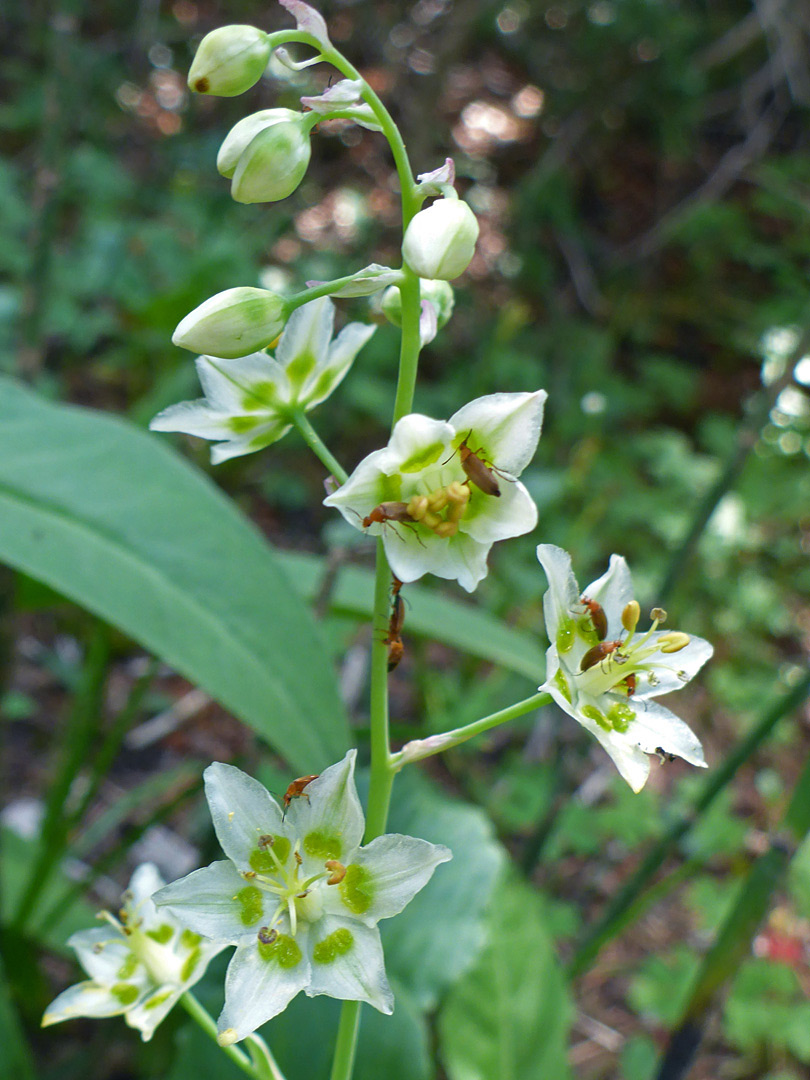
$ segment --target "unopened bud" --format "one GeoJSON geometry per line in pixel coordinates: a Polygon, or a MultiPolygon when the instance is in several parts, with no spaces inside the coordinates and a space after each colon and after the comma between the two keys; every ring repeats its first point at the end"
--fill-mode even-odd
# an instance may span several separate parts
{"type": "MultiPolygon", "coordinates": [[[[454,291],[447,281],[440,280],[420,279],[420,299],[429,301],[433,304],[437,317],[437,328],[440,329],[445,326],[451,317],[454,305],[454,291]]],[[[398,286],[390,286],[383,295],[381,306],[383,313],[390,322],[397,327],[401,327],[401,295],[398,286]]]]}
{"type": "Polygon", "coordinates": [[[274,123],[258,132],[240,155],[232,176],[231,196],[238,202],[247,204],[278,201],[287,197],[298,187],[306,172],[310,160],[311,150],[308,125],[299,120],[274,123]]]}
{"type": "Polygon", "coordinates": [[[210,298],[187,315],[177,327],[172,338],[174,344],[194,352],[225,359],[242,357],[267,346],[278,334],[283,327],[287,317],[287,305],[283,298],[269,291],[247,287],[239,287],[226,290],[210,298]]]}
{"type": "Polygon", "coordinates": [[[230,25],[212,31],[202,39],[188,75],[188,87],[197,93],[228,97],[240,95],[252,87],[262,76],[270,59],[271,49],[268,35],[258,28],[247,25],[230,25]]]}
{"type": "Polygon", "coordinates": [[[675,653],[686,647],[690,642],[690,636],[682,632],[671,632],[664,635],[658,639],[658,646],[663,653],[675,653]]]}
{"type": "Polygon", "coordinates": [[[661,623],[666,622],[668,616],[666,610],[660,607],[656,607],[651,610],[650,615],[651,620],[661,623]]]}
{"type": "Polygon", "coordinates": [[[405,261],[419,277],[430,279],[452,280],[461,274],[468,266],[473,256],[479,229],[474,213],[466,203],[458,199],[444,198],[435,201],[432,205],[416,214],[408,226],[404,238],[402,250],[405,261]]]}
{"type": "Polygon", "coordinates": [[[242,154],[255,137],[264,129],[279,123],[293,121],[301,117],[301,113],[288,108],[273,108],[260,111],[247,116],[238,122],[227,135],[219,150],[216,163],[218,172],[224,177],[231,178],[242,154]]]}
{"type": "Polygon", "coordinates": [[[623,610],[621,618],[623,628],[631,634],[634,633],[640,617],[640,606],[637,601],[633,600],[627,604],[623,610]]]}

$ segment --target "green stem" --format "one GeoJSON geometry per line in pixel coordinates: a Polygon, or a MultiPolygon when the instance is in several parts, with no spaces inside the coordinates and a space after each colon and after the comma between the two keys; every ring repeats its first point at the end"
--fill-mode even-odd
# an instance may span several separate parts
{"type": "Polygon", "coordinates": [[[552,702],[551,694],[538,693],[530,697],[469,724],[443,733],[407,743],[402,749],[391,757],[391,763],[394,770],[398,771],[405,765],[435,755],[460,744],[482,733],[552,702]]]}
{"type": "Polygon", "coordinates": [[[348,479],[348,475],[323,442],[301,409],[290,413],[290,419],[312,451],[341,485],[348,479]]]}
{"type": "Polygon", "coordinates": [[[627,922],[626,913],[681,839],[696,823],[733,778],[737,771],[756,751],[772,732],[779,721],[802,705],[810,688],[810,671],[782,698],[773,705],[735,750],[709,778],[692,809],[674,821],[659,840],[649,851],[636,871],[614,897],[600,920],[588,933],[580,944],[568,967],[570,978],[577,977],[589,967],[604,945],[623,929],[627,922]]]}
{"type": "Polygon", "coordinates": [[[402,322],[402,329],[398,377],[393,419],[394,424],[412,410],[421,344],[420,329],[420,283],[418,278],[409,267],[403,266],[403,279],[400,285],[402,322]]]}
{"type": "Polygon", "coordinates": [[[245,1043],[249,1051],[252,1063],[260,1080],[285,1080],[284,1075],[264,1039],[255,1033],[246,1038],[245,1043]]]}
{"type": "MultiPolygon", "coordinates": [[[[180,997],[180,1002],[192,1018],[211,1039],[219,1046],[217,1039],[217,1026],[213,1019],[191,992],[187,991],[180,997]]],[[[220,1046],[221,1050],[245,1073],[256,1080],[261,1076],[246,1054],[236,1046],[220,1046]]]]}
{"type": "Polygon", "coordinates": [[[372,618],[373,636],[371,651],[370,723],[371,739],[371,771],[365,837],[366,844],[385,831],[394,773],[390,751],[389,729],[388,682],[388,656],[387,647],[379,631],[388,623],[389,596],[391,573],[385,553],[382,539],[378,538],[373,614],[372,618]]]}
{"type": "Polygon", "coordinates": [[[323,296],[330,296],[344,287],[353,283],[356,279],[356,273],[318,284],[286,298],[286,303],[291,311],[323,296]]]}
{"type": "Polygon", "coordinates": [[[354,1001],[345,1001],[342,1006],[332,1066],[330,1080],[349,1080],[353,1071],[360,1017],[360,1002],[354,1001]]]}

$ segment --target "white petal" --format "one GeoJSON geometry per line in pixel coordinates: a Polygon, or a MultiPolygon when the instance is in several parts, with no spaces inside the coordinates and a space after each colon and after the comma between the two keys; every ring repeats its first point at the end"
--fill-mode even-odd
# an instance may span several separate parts
{"type": "Polygon", "coordinates": [[[533,393],[499,393],[478,398],[464,406],[453,415],[449,421],[458,435],[469,436],[469,448],[476,452],[481,447],[487,459],[498,468],[514,476],[518,476],[533,458],[541,432],[546,391],[540,390],[533,393]]]}
{"type": "Polygon", "coordinates": [[[124,1005],[105,988],[92,981],[85,981],[70,987],[57,996],[46,1010],[41,1022],[43,1027],[77,1017],[108,1017],[124,1013],[129,1006],[124,1005]]]}
{"type": "Polygon", "coordinates": [[[118,973],[130,959],[131,951],[124,937],[109,924],[74,933],[68,940],[67,945],[75,950],[79,961],[89,976],[98,983],[104,985],[111,985],[122,980],[118,973]]]}
{"type": "MultiPolygon", "coordinates": [[[[649,683],[643,675],[639,675],[634,699],[638,701],[660,696],[678,690],[694,677],[700,669],[713,654],[713,648],[710,643],[699,637],[690,635],[689,644],[676,653],[667,654],[657,653],[649,658],[648,663],[654,668],[654,684],[649,683]]],[[[664,635],[666,631],[655,631],[650,640],[651,646],[664,635]]]]}
{"type": "Polygon", "coordinates": [[[263,449],[282,438],[285,434],[291,430],[291,425],[282,421],[275,421],[265,424],[261,424],[246,434],[215,445],[211,447],[211,461],[213,465],[263,449]]]}
{"type": "Polygon", "coordinates": [[[613,554],[611,556],[608,570],[585,589],[583,595],[600,604],[606,616],[608,625],[607,638],[612,641],[624,635],[621,617],[626,606],[634,597],[632,580],[628,566],[623,557],[613,554]]]}
{"type": "Polygon", "coordinates": [[[289,373],[294,385],[325,361],[333,331],[335,308],[329,297],[322,297],[307,303],[296,309],[290,317],[282,334],[275,352],[276,359],[289,373]]]}
{"type": "Polygon", "coordinates": [[[341,897],[340,886],[327,888],[327,896],[336,903],[330,910],[341,912],[347,917],[353,916],[372,926],[382,919],[389,918],[399,913],[428,882],[437,866],[452,859],[452,852],[447,847],[430,843],[424,840],[397,834],[387,834],[377,838],[356,853],[351,862],[365,868],[364,889],[372,901],[363,912],[352,910],[341,897]]]}
{"type": "Polygon", "coordinates": [[[348,523],[370,535],[379,535],[381,531],[387,531],[391,526],[371,525],[367,531],[362,529],[362,520],[374,508],[389,497],[390,493],[387,488],[387,474],[385,470],[390,459],[390,453],[387,447],[373,452],[361,461],[346,482],[336,491],[324,500],[323,505],[337,508],[348,523]]]}
{"type": "Polygon", "coordinates": [[[259,838],[263,835],[274,835],[282,833],[282,817],[280,807],[260,783],[237,768],[227,764],[215,762],[204,770],[205,792],[218,839],[225,854],[243,871],[251,870],[250,858],[258,849],[259,838]]]}
{"type": "Polygon", "coordinates": [[[241,876],[230,861],[222,860],[196,871],[166,886],[156,894],[154,900],[159,911],[166,911],[181,924],[217,943],[235,944],[255,937],[262,926],[267,925],[276,907],[273,895],[260,889],[241,876]]]}
{"type": "Polygon", "coordinates": [[[537,524],[538,514],[537,507],[523,484],[518,481],[511,482],[500,479],[499,483],[501,494],[498,498],[486,494],[479,500],[475,500],[475,509],[479,511],[464,518],[460,527],[462,531],[478,542],[490,545],[497,541],[521,535],[531,531],[537,524]]]}
{"type": "Polygon", "coordinates": [[[145,1043],[151,1039],[157,1026],[168,1014],[184,992],[185,988],[174,984],[165,984],[156,988],[133,1007],[128,1010],[125,1016],[126,1023],[141,1032],[142,1039],[145,1043]]]}
{"type": "Polygon", "coordinates": [[[155,892],[166,884],[155,863],[147,862],[140,865],[134,870],[126,890],[131,897],[132,908],[140,908],[142,904],[150,898],[155,892]]]}
{"type": "Polygon", "coordinates": [[[636,706],[631,702],[637,717],[631,723],[623,737],[633,742],[648,753],[654,753],[659,747],[665,752],[679,756],[691,764],[700,767],[706,767],[702,746],[697,737],[685,722],[657,702],[645,701],[636,706]]]}
{"type": "Polygon", "coordinates": [[[356,920],[327,915],[311,926],[308,942],[311,961],[311,982],[304,990],[309,997],[324,995],[343,1000],[354,1000],[366,1002],[385,1014],[393,1013],[394,1000],[385,973],[383,952],[378,930],[364,925],[356,920]],[[330,948],[331,940],[341,942],[341,951],[330,948]]]}
{"type": "MultiPolygon", "coordinates": [[[[238,947],[228,967],[225,988],[225,1004],[218,1021],[219,1033],[232,1032],[232,1041],[239,1041],[286,1008],[293,997],[308,985],[310,978],[310,965],[305,953],[295,966],[283,967],[276,961],[263,959],[255,942],[238,947]]],[[[298,939],[304,944],[307,936],[299,931],[298,939]]]]}
{"type": "Polygon", "coordinates": [[[210,440],[224,439],[230,437],[233,432],[228,414],[213,410],[204,399],[182,402],[168,407],[156,415],[149,423],[150,430],[165,432],[179,432],[210,440]]]}
{"type": "Polygon", "coordinates": [[[544,597],[543,604],[547,636],[555,649],[561,621],[570,619],[572,609],[579,605],[580,595],[578,585],[573,573],[571,556],[561,548],[548,544],[542,544],[537,547],[537,557],[547,577],[549,588],[544,597]]]}
{"type": "Polygon", "coordinates": [[[468,592],[472,592],[487,573],[487,556],[492,544],[481,544],[462,532],[451,538],[441,538],[422,529],[417,535],[414,530],[405,527],[395,528],[389,527],[383,533],[383,541],[388,561],[395,575],[405,583],[412,582],[427,573],[450,580],[457,580],[468,592]]]}
{"type": "Polygon", "coordinates": [[[322,870],[325,859],[330,858],[345,861],[351,857],[361,842],[364,829],[364,817],[357,793],[354,778],[356,751],[352,748],[340,762],[329,767],[306,787],[306,795],[292,800],[287,811],[287,824],[289,831],[302,839],[301,855],[312,863],[303,867],[306,873],[322,870]]]}
{"type": "Polygon", "coordinates": [[[451,452],[450,444],[455,431],[448,422],[433,419],[421,414],[409,414],[398,421],[393,430],[389,445],[391,456],[390,472],[399,471],[417,473],[423,468],[441,461],[451,452]]]}
{"type": "Polygon", "coordinates": [[[312,408],[326,399],[345,377],[362,346],[366,343],[376,330],[376,326],[357,323],[351,323],[345,327],[330,346],[326,358],[307,380],[297,399],[308,408],[312,408]]]}
{"type": "Polygon", "coordinates": [[[627,740],[626,736],[616,732],[608,732],[587,720],[580,720],[598,739],[612,759],[622,777],[636,793],[642,790],[648,778],[650,770],[650,760],[647,754],[633,742],[627,740]]]}
{"type": "Polygon", "coordinates": [[[296,19],[297,29],[310,34],[323,46],[328,48],[330,44],[327,31],[327,26],[325,21],[318,11],[301,0],[280,0],[280,2],[290,13],[296,19]]]}
{"type": "Polygon", "coordinates": [[[236,415],[273,412],[278,402],[287,402],[289,398],[289,386],[284,368],[274,359],[262,351],[234,359],[223,359],[201,356],[196,362],[198,375],[206,397],[214,409],[236,415]]]}

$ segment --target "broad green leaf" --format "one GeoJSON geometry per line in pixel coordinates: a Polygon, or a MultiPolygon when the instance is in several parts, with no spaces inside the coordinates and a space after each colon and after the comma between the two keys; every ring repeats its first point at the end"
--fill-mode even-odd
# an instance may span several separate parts
{"type": "MultiPolygon", "coordinates": [[[[536,685],[544,680],[544,655],[542,626],[535,635],[512,628],[485,611],[468,603],[447,598],[424,587],[408,585],[404,593],[408,604],[406,622],[407,633],[441,642],[527,677],[536,685]]],[[[330,597],[330,610],[339,614],[368,618],[372,614],[374,581],[372,572],[354,567],[342,567],[338,573],[330,597]]],[[[316,556],[297,553],[284,552],[279,554],[294,584],[306,598],[312,599],[318,595],[326,572],[325,560],[316,556]]]]}
{"type": "Polygon", "coordinates": [[[530,887],[516,882],[500,886],[490,919],[490,939],[475,968],[451,990],[439,1018],[440,1052],[449,1080],[564,1080],[572,1076],[565,1057],[570,1011],[567,990],[542,918],[542,906],[530,887]]]}
{"type": "Polygon", "coordinates": [[[349,742],[344,712],[324,645],[315,622],[288,581],[274,553],[255,528],[204,475],[181,459],[166,443],[117,418],[42,400],[13,380],[0,378],[0,559],[38,579],[118,627],[205,690],[255,730],[302,772],[317,771],[342,756],[349,742]]]}
{"type": "Polygon", "coordinates": [[[486,940],[486,909],[505,862],[505,852],[495,837],[491,823],[481,810],[447,796],[414,769],[407,770],[397,778],[387,831],[410,835],[447,845],[453,852],[453,860],[438,867],[432,879],[399,915],[380,924],[389,974],[405,986],[420,1009],[433,1009],[441,993],[474,964],[486,940]]]}

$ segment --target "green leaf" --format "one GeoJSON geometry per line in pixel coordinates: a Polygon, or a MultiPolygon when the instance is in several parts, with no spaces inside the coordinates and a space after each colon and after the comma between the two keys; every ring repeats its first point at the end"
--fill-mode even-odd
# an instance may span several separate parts
{"type": "Polygon", "coordinates": [[[449,798],[417,771],[410,769],[399,775],[395,787],[388,831],[410,835],[447,845],[453,852],[453,860],[438,867],[429,883],[398,916],[381,924],[387,971],[408,989],[418,1007],[426,1010],[434,1007],[440,994],[474,964],[486,940],[486,908],[505,863],[505,854],[485,813],[475,807],[449,798]]]}
{"type": "Polygon", "coordinates": [[[0,559],[45,583],[118,627],[204,689],[267,740],[300,771],[315,772],[341,757],[349,743],[342,703],[318,627],[286,577],[273,551],[251,524],[209,480],[159,440],[121,420],[83,409],[46,402],[10,379],[0,378],[0,559]]]}
{"type": "MultiPolygon", "coordinates": [[[[403,594],[407,599],[406,633],[438,641],[522,675],[538,685],[544,679],[543,638],[541,633],[531,634],[509,627],[496,617],[473,605],[438,595],[425,587],[408,585],[403,594]]],[[[339,571],[330,596],[330,610],[335,613],[364,618],[370,617],[373,609],[374,578],[372,572],[352,567],[344,567],[339,571]]],[[[327,570],[325,560],[316,556],[297,553],[285,552],[279,554],[295,586],[310,600],[317,596],[327,570]]]]}
{"type": "Polygon", "coordinates": [[[490,939],[476,966],[450,993],[438,1020],[442,1060],[450,1080],[565,1080],[572,1075],[565,1059],[570,1008],[566,987],[543,922],[541,905],[530,887],[516,882],[501,886],[491,916],[490,939]]]}

